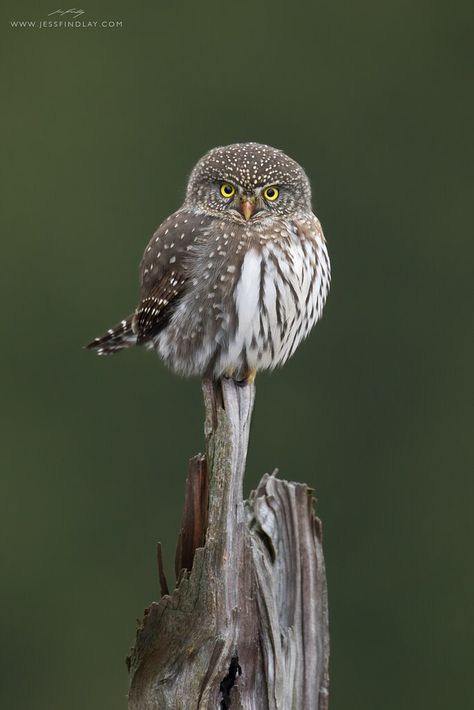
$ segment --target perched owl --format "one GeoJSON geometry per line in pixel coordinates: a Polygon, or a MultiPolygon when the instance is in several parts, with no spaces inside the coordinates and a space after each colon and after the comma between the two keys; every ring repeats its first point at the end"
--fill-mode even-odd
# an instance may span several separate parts
{"type": "Polygon", "coordinates": [[[141,297],[135,312],[105,334],[86,345],[101,355],[108,355],[138,344],[155,350],[167,365],[179,374],[234,378],[240,384],[253,383],[257,371],[282,365],[293,353],[321,316],[330,285],[330,263],[320,223],[312,211],[310,182],[301,166],[280,150],[255,143],[242,143],[213,149],[200,159],[191,173],[183,206],[163,222],[149,242],[140,265],[141,297]]]}

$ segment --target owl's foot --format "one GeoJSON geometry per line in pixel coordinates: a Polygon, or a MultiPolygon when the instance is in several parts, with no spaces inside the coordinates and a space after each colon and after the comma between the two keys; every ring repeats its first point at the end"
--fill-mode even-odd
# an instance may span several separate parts
{"type": "Polygon", "coordinates": [[[257,371],[254,369],[249,369],[242,371],[235,368],[227,368],[224,372],[223,377],[227,379],[232,379],[238,387],[243,387],[247,385],[253,384],[255,380],[257,371]]]}
{"type": "Polygon", "coordinates": [[[235,379],[235,384],[240,387],[244,387],[245,386],[254,384],[257,372],[255,369],[249,369],[244,373],[244,377],[240,379],[235,379]]]}

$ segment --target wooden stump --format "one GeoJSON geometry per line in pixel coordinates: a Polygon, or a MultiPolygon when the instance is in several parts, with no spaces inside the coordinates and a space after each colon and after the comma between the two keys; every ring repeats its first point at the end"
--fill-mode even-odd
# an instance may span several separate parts
{"type": "Polygon", "coordinates": [[[182,525],[176,553],[176,588],[169,594],[161,560],[161,549],[158,554],[162,598],[147,609],[129,660],[129,710],[261,710],[326,710],[328,706],[328,671],[329,645],[327,599],[320,521],[315,517],[313,492],[305,485],[280,480],[266,473],[247,502],[243,500],[243,482],[251,417],[255,394],[254,386],[239,387],[230,379],[221,383],[203,382],[206,413],[206,456],[196,456],[190,463],[182,525]]]}

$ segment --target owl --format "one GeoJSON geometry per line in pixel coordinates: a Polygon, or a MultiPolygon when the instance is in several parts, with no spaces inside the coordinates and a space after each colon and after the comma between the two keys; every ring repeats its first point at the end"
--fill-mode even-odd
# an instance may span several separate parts
{"type": "Polygon", "coordinates": [[[198,375],[216,379],[228,377],[243,385],[252,383],[257,372],[283,365],[321,317],[330,285],[330,263],[321,225],[312,211],[310,182],[301,166],[279,149],[255,143],[240,143],[213,149],[198,161],[190,176],[183,205],[160,225],[146,248],[140,266],[140,300],[135,312],[86,346],[101,355],[109,355],[136,345],[155,351],[169,368],[182,375],[198,375]]]}

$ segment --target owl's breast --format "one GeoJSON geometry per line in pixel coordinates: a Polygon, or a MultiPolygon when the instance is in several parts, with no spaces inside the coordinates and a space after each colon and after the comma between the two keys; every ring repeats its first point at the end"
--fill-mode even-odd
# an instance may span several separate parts
{"type": "Polygon", "coordinates": [[[227,352],[223,353],[219,364],[222,371],[231,368],[236,361],[251,369],[270,369],[282,364],[292,355],[299,344],[308,334],[321,315],[329,288],[330,276],[328,255],[319,223],[315,220],[310,231],[291,224],[280,230],[280,234],[255,244],[248,249],[243,260],[239,279],[234,292],[234,301],[236,312],[236,327],[229,344],[227,352]]]}
{"type": "Polygon", "coordinates": [[[202,374],[211,370],[217,378],[227,371],[273,368],[284,363],[321,316],[329,285],[329,262],[323,237],[319,227],[311,230],[298,229],[294,224],[282,224],[266,234],[257,229],[233,227],[221,222],[209,227],[206,233],[190,250],[186,266],[187,274],[186,288],[168,326],[160,335],[156,345],[163,358],[176,370],[184,374],[202,374]]]}

